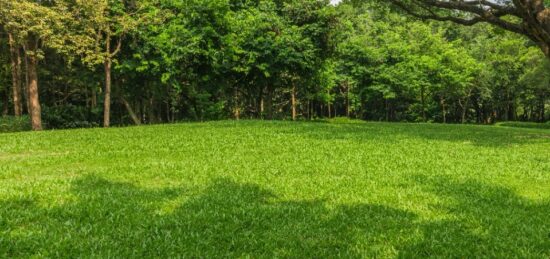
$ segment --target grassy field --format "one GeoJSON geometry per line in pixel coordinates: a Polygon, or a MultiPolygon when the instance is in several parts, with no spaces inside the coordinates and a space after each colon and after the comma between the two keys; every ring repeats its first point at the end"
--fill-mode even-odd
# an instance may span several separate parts
{"type": "Polygon", "coordinates": [[[170,257],[175,256],[198,257],[427,257],[484,258],[489,257],[550,258],[550,130],[501,127],[416,124],[356,123],[304,123],[243,121],[239,122],[216,122],[142,127],[0,134],[0,257],[170,257]]]}

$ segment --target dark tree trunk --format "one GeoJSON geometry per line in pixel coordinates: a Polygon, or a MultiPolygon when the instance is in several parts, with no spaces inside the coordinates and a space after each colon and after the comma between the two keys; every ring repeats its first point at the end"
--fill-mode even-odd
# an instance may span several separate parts
{"type": "Polygon", "coordinates": [[[241,114],[239,102],[239,92],[237,88],[235,88],[234,91],[234,117],[236,120],[240,120],[240,114],[241,114]]]}
{"type": "Polygon", "coordinates": [[[91,108],[94,109],[97,107],[97,90],[95,86],[94,85],[91,89],[91,108]]]}
{"type": "Polygon", "coordinates": [[[7,116],[9,112],[9,91],[6,87],[3,92],[2,109],[2,116],[7,116]]]}
{"type": "Polygon", "coordinates": [[[112,62],[109,57],[108,59],[107,57],[104,64],[105,80],[104,102],[104,119],[103,126],[106,127],[110,127],[110,119],[111,99],[111,86],[112,82],[111,77],[111,70],[112,62]]]}
{"type": "Polygon", "coordinates": [[[345,83],[346,91],[345,101],[346,103],[346,117],[348,117],[349,118],[351,113],[350,104],[350,99],[349,95],[350,93],[350,89],[349,82],[346,81],[345,83]]]}
{"type": "Polygon", "coordinates": [[[291,94],[291,102],[292,116],[292,120],[294,120],[294,122],[297,118],[296,99],[296,87],[293,82],[293,84],[291,94]]]}
{"type": "Polygon", "coordinates": [[[266,100],[266,104],[265,102],[266,108],[266,116],[268,120],[272,120],[274,117],[274,113],[273,100],[274,90],[269,87],[267,89],[266,100]]]}
{"type": "Polygon", "coordinates": [[[154,98],[152,95],[149,99],[148,104],[149,105],[148,112],[148,122],[149,124],[153,124],[157,122],[157,119],[155,113],[155,105],[154,98]]]}
{"type": "Polygon", "coordinates": [[[390,120],[390,107],[389,100],[387,99],[385,99],[385,106],[386,114],[386,118],[385,118],[387,122],[390,120]]]}
{"type": "Polygon", "coordinates": [[[445,99],[443,98],[441,98],[440,102],[442,109],[443,124],[447,122],[446,117],[446,112],[447,114],[445,99]]]}
{"type": "Polygon", "coordinates": [[[19,47],[16,44],[11,34],[8,34],[10,49],[11,66],[12,82],[13,102],[14,108],[14,116],[21,116],[23,112],[22,92],[21,81],[21,55],[19,47]]]}
{"type": "Polygon", "coordinates": [[[312,101],[308,99],[307,104],[307,117],[310,121],[311,119],[312,121],[313,115],[312,101]]]}
{"type": "Polygon", "coordinates": [[[545,95],[541,96],[540,101],[540,113],[539,111],[540,115],[540,122],[544,122],[545,120],[545,96],[543,96],[545,95]]]}
{"type": "Polygon", "coordinates": [[[425,99],[425,88],[423,84],[421,87],[421,105],[423,122],[427,122],[426,110],[425,99]]]}
{"type": "Polygon", "coordinates": [[[32,113],[31,112],[31,105],[29,95],[29,60],[26,54],[24,58],[25,62],[25,82],[23,92],[25,98],[25,102],[28,114],[32,113]]]}
{"type": "Polygon", "coordinates": [[[171,118],[170,114],[171,106],[169,102],[167,102],[166,105],[166,118],[168,122],[171,122],[171,118]]]}

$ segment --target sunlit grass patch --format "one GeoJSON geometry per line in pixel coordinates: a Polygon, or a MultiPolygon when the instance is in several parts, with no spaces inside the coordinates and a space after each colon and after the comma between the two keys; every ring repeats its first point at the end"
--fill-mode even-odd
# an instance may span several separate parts
{"type": "Polygon", "coordinates": [[[58,131],[35,133],[13,133],[0,135],[0,257],[176,257],[431,257],[497,257],[546,258],[550,256],[550,133],[539,130],[504,127],[462,125],[362,123],[356,122],[309,123],[302,122],[223,121],[217,122],[104,129],[58,131]]]}

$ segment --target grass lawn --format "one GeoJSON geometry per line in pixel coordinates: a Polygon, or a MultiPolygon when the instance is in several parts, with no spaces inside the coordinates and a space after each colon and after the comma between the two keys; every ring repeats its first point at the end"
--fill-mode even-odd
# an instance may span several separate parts
{"type": "Polygon", "coordinates": [[[217,122],[121,128],[0,134],[0,257],[174,257],[385,257],[489,257],[550,258],[550,130],[505,127],[422,124],[270,122],[249,121],[217,122]]]}

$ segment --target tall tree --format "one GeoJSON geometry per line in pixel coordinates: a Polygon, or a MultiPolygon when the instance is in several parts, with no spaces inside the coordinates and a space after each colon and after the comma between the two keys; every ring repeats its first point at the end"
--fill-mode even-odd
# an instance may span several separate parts
{"type": "Polygon", "coordinates": [[[21,81],[21,53],[20,49],[11,33],[8,33],[8,38],[10,49],[11,72],[12,78],[12,89],[13,95],[14,115],[16,116],[21,116],[23,112],[22,92],[21,81]]]}
{"type": "Polygon", "coordinates": [[[80,42],[87,45],[80,49],[84,55],[83,61],[89,65],[103,64],[105,80],[104,87],[104,106],[103,127],[110,127],[112,80],[112,74],[113,64],[116,60],[116,56],[120,53],[122,46],[124,36],[139,23],[136,18],[131,16],[137,15],[136,9],[137,2],[133,1],[97,0],[77,0],[77,9],[84,13],[84,19],[79,21],[83,29],[81,32],[90,37],[80,42]]]}
{"type": "Polygon", "coordinates": [[[62,21],[65,17],[63,6],[57,4],[57,2],[38,2],[27,0],[0,0],[0,22],[4,24],[5,29],[12,35],[12,43],[14,46],[22,46],[25,54],[25,58],[27,62],[28,82],[27,88],[30,107],[29,113],[33,130],[42,130],[41,107],[39,98],[38,71],[38,63],[44,56],[43,48],[50,47],[58,49],[62,49],[64,44],[63,33],[64,26],[62,21]]]}

